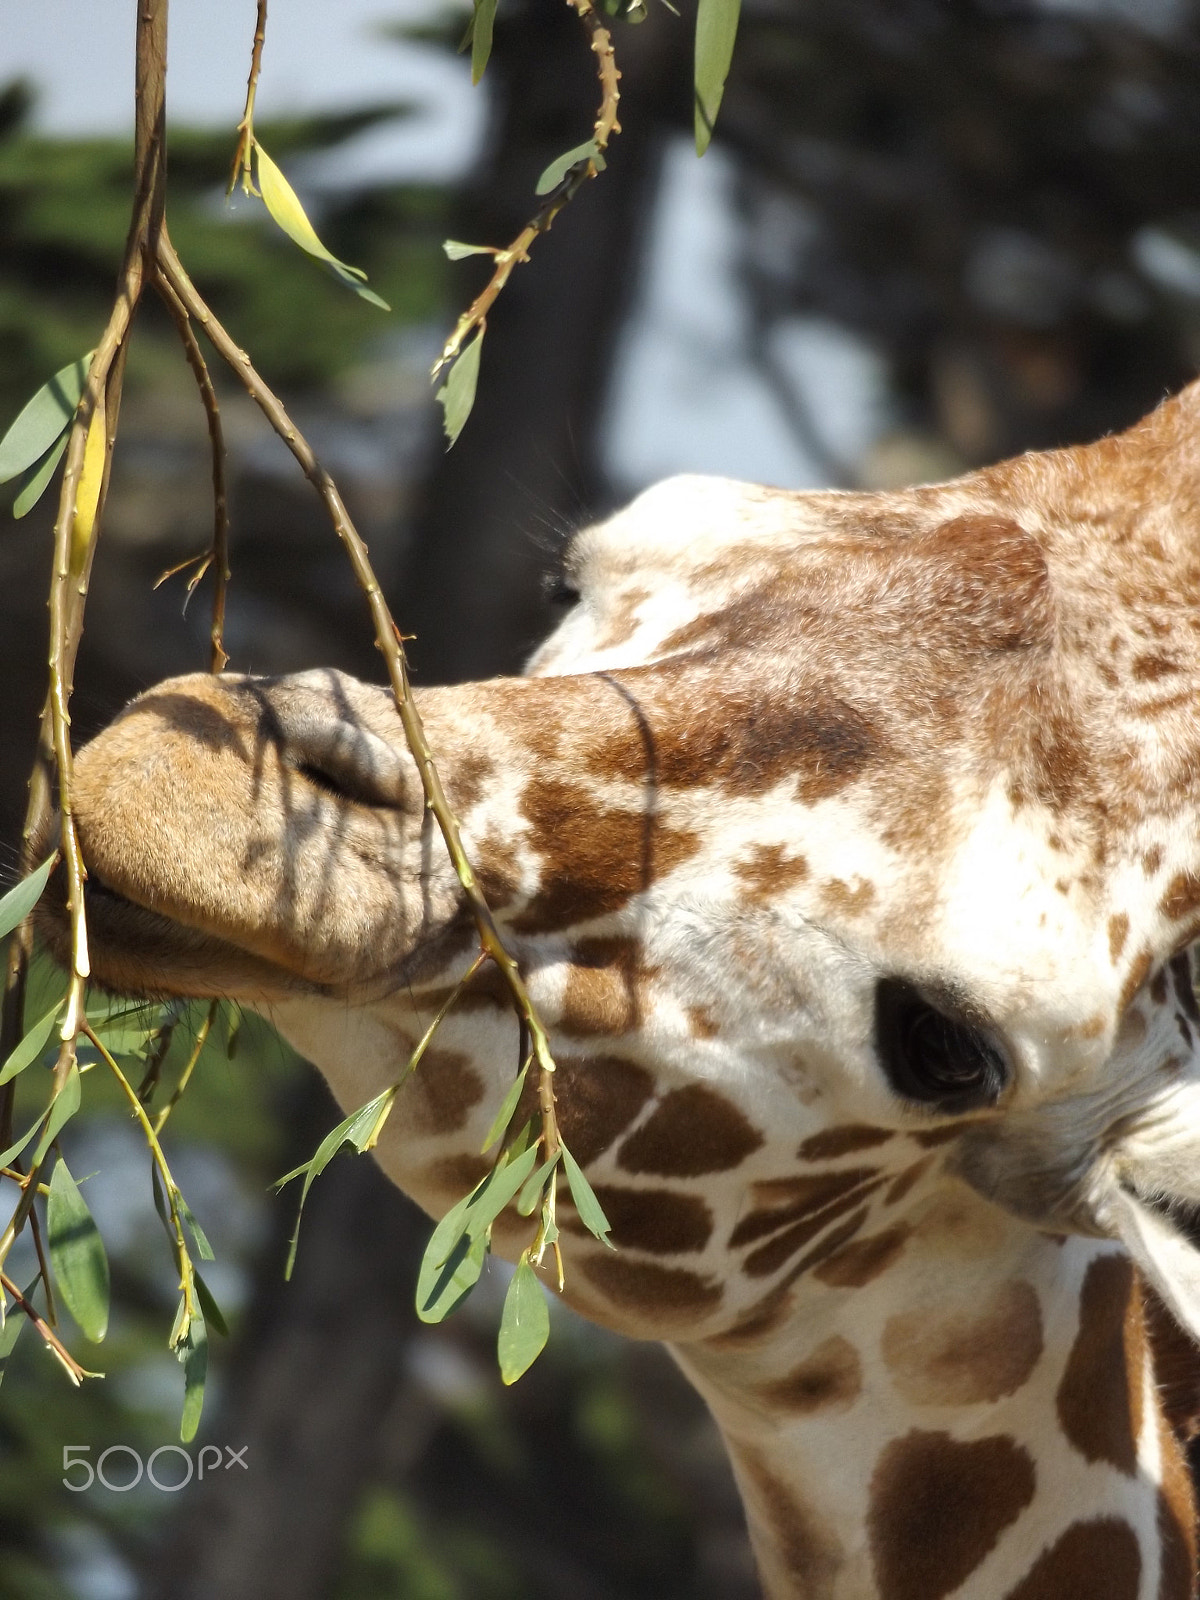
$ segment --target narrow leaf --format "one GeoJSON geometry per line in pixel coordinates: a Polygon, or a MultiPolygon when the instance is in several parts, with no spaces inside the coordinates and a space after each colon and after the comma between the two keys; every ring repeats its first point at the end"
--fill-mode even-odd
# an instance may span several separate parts
{"type": "Polygon", "coordinates": [[[458,355],[443,384],[436,394],[436,400],[444,409],[443,427],[448,441],[447,448],[453,447],[474,406],[479,372],[483,335],[482,328],[471,342],[458,355]]]}
{"type": "Polygon", "coordinates": [[[590,159],[599,171],[605,168],[605,159],[597,147],[595,140],[591,139],[560,156],[550,163],[541,174],[535,187],[536,194],[544,197],[560,184],[571,169],[579,163],[590,159]]]}
{"type": "Polygon", "coordinates": [[[71,560],[72,572],[82,572],[87,549],[91,539],[99,506],[107,452],[105,410],[102,402],[97,407],[89,422],[82,468],[77,484],[71,536],[71,560]]]}
{"type": "Polygon", "coordinates": [[[60,1157],[51,1176],[47,1206],[48,1248],[58,1289],[73,1318],[87,1339],[98,1343],[104,1339],[107,1329],[109,1310],[109,1268],[102,1238],[87,1206],[64,1160],[60,1157]]]}
{"type": "Polygon", "coordinates": [[[193,1282],[206,1325],[210,1325],[224,1337],[228,1337],[228,1329],[224,1316],[207,1285],[199,1273],[193,1267],[193,1282]]]}
{"type": "Polygon", "coordinates": [[[260,144],[255,142],[256,175],[263,201],[278,226],[302,249],[331,268],[340,279],[363,298],[385,310],[391,309],[380,296],[365,286],[366,273],[340,260],[320,240],[296,194],[281,171],[260,144]]]}
{"type": "MultiPolygon", "coordinates": [[[[6,1375],[11,1357],[17,1341],[23,1329],[30,1319],[19,1308],[11,1307],[0,1328],[0,1384],[6,1375]]],[[[25,1300],[30,1300],[39,1280],[36,1276],[24,1292],[25,1300]]]]}
{"type": "Polygon", "coordinates": [[[25,1134],[6,1149],[0,1152],[0,1168],[10,1166],[20,1155],[32,1140],[44,1123],[46,1113],[43,1113],[25,1134]]]}
{"type": "MultiPolygon", "coordinates": [[[[481,1153],[485,1154],[504,1134],[515,1110],[525,1082],[530,1064],[527,1060],[507,1092],[481,1147],[481,1153]]],[[[0,1082],[4,1081],[0,1075],[0,1082]]]]}
{"type": "Polygon", "coordinates": [[[37,462],[69,427],[86,383],[92,352],[60,370],[30,399],[0,440],[0,482],[8,481],[37,462]]]}
{"type": "Polygon", "coordinates": [[[549,1332],[549,1309],[541,1286],[524,1253],[507,1290],[498,1336],[498,1357],[502,1381],[509,1386],[524,1374],[545,1346],[549,1332]]]}
{"type": "Polygon", "coordinates": [[[537,1146],[531,1146],[513,1160],[495,1168],[485,1181],[469,1200],[465,1217],[466,1231],[473,1239],[482,1235],[518,1192],[532,1171],[537,1159],[537,1146]]]}
{"type": "Polygon", "coordinates": [[[195,1241],[200,1258],[209,1261],[215,1260],[215,1255],[205,1233],[196,1220],[182,1193],[177,1191],[177,1205],[195,1241]]]}
{"type": "Polygon", "coordinates": [[[695,95],[694,127],[697,153],[703,156],[710,143],[730,67],[739,20],[740,0],[698,0],[695,45],[694,89],[695,95]]]}
{"type": "Polygon", "coordinates": [[[183,1366],[185,1390],[180,1431],[181,1442],[186,1444],[194,1438],[198,1429],[203,1408],[208,1356],[207,1333],[203,1315],[198,1312],[193,1316],[185,1338],[178,1347],[177,1355],[183,1366]]]}
{"type": "Polygon", "coordinates": [[[41,896],[51,871],[58,858],[56,852],[0,899],[0,938],[7,936],[28,914],[41,896]]]}
{"type": "Polygon", "coordinates": [[[5,1084],[42,1056],[48,1046],[62,1002],[57,1003],[28,1031],[11,1053],[0,1070],[0,1085],[5,1084]]]}
{"type": "Polygon", "coordinates": [[[73,1061],[69,1074],[60,1091],[50,1106],[45,1126],[33,1157],[33,1163],[36,1167],[43,1161],[52,1143],[67,1121],[78,1111],[81,1101],[81,1085],[78,1065],[73,1061]]]}
{"type": "Polygon", "coordinates": [[[274,1184],[277,1190],[301,1174],[305,1174],[295,1229],[291,1239],[284,1277],[290,1279],[296,1256],[301,1214],[311,1185],[333,1157],[347,1144],[362,1152],[374,1129],[383,1106],[393,1097],[394,1091],[390,1087],[340,1123],[326,1136],[309,1162],[287,1174],[274,1184]]]}
{"type": "Polygon", "coordinates": [[[443,249],[447,257],[451,260],[459,260],[470,256],[483,254],[496,255],[494,247],[468,244],[457,240],[448,239],[443,242],[443,249]]]}
{"type": "Polygon", "coordinates": [[[611,1226],[588,1181],[572,1155],[565,1145],[561,1145],[560,1149],[573,1200],[581,1220],[591,1233],[610,1248],[615,1248],[608,1237],[611,1226]]]}
{"type": "Polygon", "coordinates": [[[497,0],[474,0],[474,13],[472,33],[472,84],[478,84],[484,73],[492,48],[493,29],[497,0]]]}
{"type": "Polygon", "coordinates": [[[434,1265],[428,1250],[422,1261],[416,1293],[416,1308],[419,1318],[426,1323],[437,1323],[453,1312],[473,1289],[481,1274],[488,1247],[486,1234],[472,1238],[461,1232],[444,1260],[434,1265]]]}
{"type": "Polygon", "coordinates": [[[65,430],[58,440],[41,460],[18,475],[19,489],[12,506],[13,517],[18,520],[26,515],[41,497],[52,478],[59,462],[67,449],[68,434],[65,430]]]}
{"type": "Polygon", "coordinates": [[[530,1216],[536,1208],[546,1183],[560,1157],[556,1154],[535,1171],[526,1182],[517,1198],[516,1209],[521,1215],[530,1216]]]}

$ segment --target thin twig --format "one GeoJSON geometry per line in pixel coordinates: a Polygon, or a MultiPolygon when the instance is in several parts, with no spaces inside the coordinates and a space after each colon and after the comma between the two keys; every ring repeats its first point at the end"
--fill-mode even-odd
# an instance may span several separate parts
{"type": "MultiPolygon", "coordinates": [[[[154,283],[177,328],[190,366],[195,377],[207,419],[212,465],[214,516],[213,542],[208,555],[201,558],[197,570],[189,580],[187,592],[191,594],[210,565],[214,568],[214,590],[210,645],[210,671],[218,675],[229,662],[223,641],[227,586],[230,576],[228,551],[229,539],[229,522],[225,464],[226,453],[218,400],[204,358],[185,309],[156,263],[154,283]]],[[[265,0],[261,9],[265,15],[265,0]]]]}
{"type": "Polygon", "coordinates": [[[78,1387],[85,1378],[103,1376],[84,1369],[73,1357],[49,1325],[36,1310],[20,1289],[4,1272],[0,1270],[0,1284],[28,1319],[64,1368],[74,1384],[78,1387]]]}
{"type": "Polygon", "coordinates": [[[167,1121],[186,1089],[218,1013],[220,1002],[214,999],[210,1004],[207,1014],[198,1029],[192,1050],[175,1087],[167,1103],[157,1115],[154,1124],[154,1134],[160,1136],[167,1121]]]}
{"type": "Polygon", "coordinates": [[[257,0],[256,30],[254,36],[244,112],[237,129],[238,139],[226,194],[231,194],[240,176],[246,193],[252,192],[251,169],[251,154],[254,146],[253,117],[265,35],[267,12],[267,0],[257,0]]]}
{"type": "Polygon", "coordinates": [[[482,950],[497,964],[505,980],[518,1015],[526,1021],[539,1073],[539,1093],[547,1155],[558,1149],[559,1140],[550,1075],[555,1071],[548,1036],[513,957],[508,952],[463,845],[458,821],[446,798],[425,731],[410,690],[407,662],[401,639],[371,565],[365,544],[357,533],[338,489],[278,399],[197,291],[181,264],[164,227],[158,248],[161,267],[186,310],[231,367],[288,448],[323,501],[367,602],[374,626],[377,646],[384,658],[406,740],[418,769],[427,807],[436,820],[475,921],[482,950]]]}
{"type": "MultiPolygon", "coordinates": [[[[430,372],[433,379],[459,355],[471,331],[485,324],[487,315],[517,265],[528,260],[528,251],[538,236],[548,231],[561,210],[572,200],[580,188],[600,170],[595,159],[589,156],[570,168],[534,217],[508,247],[494,251],[495,267],[491,279],[459,319],[430,372]]],[[[617,118],[620,73],[617,67],[609,30],[604,26],[590,0],[566,0],[577,13],[590,35],[590,47],[596,55],[602,97],[592,133],[596,152],[602,156],[612,136],[621,131],[617,118]]]]}

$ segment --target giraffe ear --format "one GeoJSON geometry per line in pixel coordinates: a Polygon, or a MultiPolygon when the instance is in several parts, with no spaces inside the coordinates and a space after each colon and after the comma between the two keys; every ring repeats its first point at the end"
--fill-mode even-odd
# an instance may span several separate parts
{"type": "Polygon", "coordinates": [[[1200,1343],[1200,1254],[1195,1246],[1171,1221],[1125,1188],[1117,1187],[1114,1192],[1111,1214],[1112,1225],[1137,1266],[1179,1323],[1196,1341],[1200,1343]]]}

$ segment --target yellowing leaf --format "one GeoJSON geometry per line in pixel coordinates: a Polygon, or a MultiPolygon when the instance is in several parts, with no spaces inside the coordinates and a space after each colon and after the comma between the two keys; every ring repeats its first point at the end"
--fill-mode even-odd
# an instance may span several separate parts
{"type": "Polygon", "coordinates": [[[105,411],[102,400],[92,415],[88,428],[83,465],[78,482],[72,526],[71,547],[71,569],[74,574],[82,571],[95,524],[103,479],[106,451],[105,411]]]}
{"type": "Polygon", "coordinates": [[[366,273],[341,261],[323,244],[308,218],[298,197],[281,171],[260,144],[255,141],[256,175],[263,201],[275,222],[302,249],[324,263],[348,286],[363,298],[385,310],[391,309],[376,293],[365,286],[366,273]]]}

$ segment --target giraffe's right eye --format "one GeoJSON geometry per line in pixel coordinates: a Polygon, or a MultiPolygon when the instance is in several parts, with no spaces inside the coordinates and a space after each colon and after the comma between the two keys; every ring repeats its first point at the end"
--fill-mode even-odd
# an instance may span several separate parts
{"type": "Polygon", "coordinates": [[[892,1088],[902,1097],[948,1113],[982,1108],[995,1103],[1007,1082],[1008,1068],[1003,1052],[987,1031],[974,1022],[931,1004],[909,980],[889,976],[878,981],[875,998],[875,1043],[892,1088]]]}

